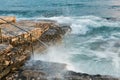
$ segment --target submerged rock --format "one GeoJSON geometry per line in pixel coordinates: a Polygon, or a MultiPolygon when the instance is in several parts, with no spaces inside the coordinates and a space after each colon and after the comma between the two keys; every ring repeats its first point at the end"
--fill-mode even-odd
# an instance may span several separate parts
{"type": "Polygon", "coordinates": [[[65,77],[66,80],[120,80],[120,79],[112,77],[113,76],[109,76],[105,75],[107,76],[103,75],[92,75],[85,73],[80,73],[72,71],[67,71],[67,72],[64,77],[65,77]]]}

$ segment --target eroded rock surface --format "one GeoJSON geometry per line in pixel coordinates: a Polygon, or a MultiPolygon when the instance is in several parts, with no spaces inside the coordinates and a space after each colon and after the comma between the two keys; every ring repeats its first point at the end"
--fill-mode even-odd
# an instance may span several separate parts
{"type": "MultiPolygon", "coordinates": [[[[57,42],[57,41],[62,39],[62,36],[68,31],[64,31],[66,30],[61,28],[59,24],[53,21],[31,21],[23,20],[25,21],[20,21],[13,23],[14,21],[10,24],[6,22],[7,23],[2,23],[0,26],[1,30],[0,37],[1,44],[0,45],[0,71],[0,79],[2,79],[8,76],[8,74],[10,74],[20,68],[30,57],[34,50],[38,48],[42,48],[39,50],[47,49],[43,47],[49,46],[48,45],[47,42],[53,43],[57,42]]],[[[10,21],[5,18],[5,20],[10,21]]],[[[53,69],[52,67],[51,71],[53,69]]]]}
{"type": "Polygon", "coordinates": [[[0,52],[1,50],[0,55],[0,79],[8,74],[12,71],[16,70],[17,69],[24,64],[26,60],[30,57],[30,53],[32,52],[26,50],[26,46],[14,47],[11,46],[13,45],[0,44],[0,48],[1,46],[0,50],[1,48],[0,52]]]}

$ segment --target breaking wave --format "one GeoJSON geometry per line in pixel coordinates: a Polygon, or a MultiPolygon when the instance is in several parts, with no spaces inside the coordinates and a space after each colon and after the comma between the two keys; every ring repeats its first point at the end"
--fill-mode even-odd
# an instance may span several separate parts
{"type": "Polygon", "coordinates": [[[87,16],[71,17],[67,17],[61,16],[59,17],[52,17],[46,18],[44,17],[36,18],[36,20],[38,19],[54,20],[61,24],[68,24],[71,26],[72,30],[71,34],[65,36],[63,40],[63,44],[55,46],[50,47],[45,53],[41,55],[37,53],[36,52],[34,60],[42,60],[46,61],[55,62],[64,63],[68,65],[67,67],[70,71],[71,70],[79,72],[83,72],[91,74],[101,74],[106,75],[119,76],[120,74],[120,33],[120,22],[118,21],[109,20],[104,18],[93,16],[87,16]]]}

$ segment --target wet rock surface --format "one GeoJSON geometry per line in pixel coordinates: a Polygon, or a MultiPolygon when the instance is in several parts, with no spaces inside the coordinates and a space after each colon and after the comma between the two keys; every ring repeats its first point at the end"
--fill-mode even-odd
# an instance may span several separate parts
{"type": "Polygon", "coordinates": [[[65,64],[53,63],[41,61],[29,61],[31,62],[27,62],[26,65],[21,68],[20,69],[20,70],[13,74],[8,77],[5,78],[8,80],[11,78],[14,79],[30,80],[32,79],[39,80],[53,80],[55,78],[61,78],[62,75],[64,70],[65,70],[66,65],[65,64]],[[18,76],[15,76],[16,75],[18,76]]]}
{"type": "Polygon", "coordinates": [[[120,79],[112,77],[113,76],[109,76],[105,75],[107,76],[103,75],[98,75],[100,74],[96,75],[92,75],[84,73],[78,73],[73,71],[69,71],[65,74],[64,78],[65,76],[65,79],[70,80],[120,80],[120,79]]]}
{"type": "Polygon", "coordinates": [[[40,40],[44,42],[50,43],[52,43],[50,42],[55,43],[61,40],[63,36],[64,35],[68,32],[72,31],[71,30],[70,26],[60,26],[58,27],[50,27],[49,30],[45,31],[41,37],[40,36],[40,40]]]}
{"type": "Polygon", "coordinates": [[[67,65],[66,64],[56,63],[51,62],[39,61],[30,61],[26,63],[26,64],[13,74],[10,75],[5,78],[8,80],[14,79],[19,80],[19,79],[24,80],[119,80],[119,79],[111,77],[111,76],[94,75],[90,75],[85,73],[79,73],[72,71],[68,71],[66,68],[67,65]]]}
{"type": "Polygon", "coordinates": [[[55,63],[40,61],[30,61],[26,63],[26,65],[21,68],[19,69],[21,70],[19,70],[15,73],[6,77],[7,80],[14,79],[18,80],[16,79],[27,80],[65,80],[63,78],[66,67],[66,64],[55,63]]]}

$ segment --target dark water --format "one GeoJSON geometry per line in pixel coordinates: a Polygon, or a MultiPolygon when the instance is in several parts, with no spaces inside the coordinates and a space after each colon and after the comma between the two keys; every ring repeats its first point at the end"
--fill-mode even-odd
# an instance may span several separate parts
{"type": "Polygon", "coordinates": [[[47,54],[44,54],[39,56],[36,54],[34,59],[56,62],[57,62],[69,64],[67,68],[78,72],[84,72],[92,74],[98,74],[111,75],[120,77],[120,20],[120,0],[1,0],[0,3],[0,15],[14,15],[18,17],[18,19],[46,19],[55,20],[59,22],[57,23],[63,23],[70,24],[72,30],[71,34],[67,35],[63,40],[63,44],[59,46],[51,47],[48,50],[47,54]]]}

